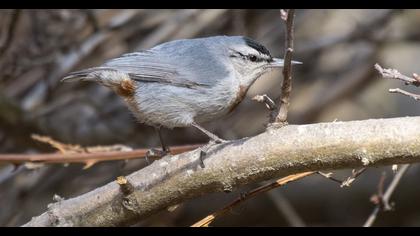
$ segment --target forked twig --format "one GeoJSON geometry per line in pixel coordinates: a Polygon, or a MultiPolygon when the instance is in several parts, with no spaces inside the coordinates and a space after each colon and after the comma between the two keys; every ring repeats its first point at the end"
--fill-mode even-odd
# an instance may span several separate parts
{"type": "Polygon", "coordinates": [[[352,183],[356,180],[356,178],[360,176],[367,168],[362,168],[358,170],[353,169],[352,171],[352,175],[348,177],[344,180],[341,180],[334,177],[332,177],[332,173],[326,173],[319,171],[316,173],[330,180],[339,184],[340,184],[340,187],[350,187],[352,183]]]}
{"type": "Polygon", "coordinates": [[[400,80],[405,82],[406,84],[410,84],[414,85],[418,87],[420,86],[420,77],[415,73],[413,73],[412,77],[407,76],[400,73],[398,70],[394,69],[385,69],[381,67],[377,62],[375,65],[375,69],[381,74],[383,78],[394,79],[400,80]]]}
{"type": "MultiPolygon", "coordinates": [[[[390,198],[392,194],[395,190],[401,179],[408,169],[410,165],[411,164],[404,164],[394,177],[392,181],[383,195],[380,193],[378,195],[378,201],[373,211],[363,226],[368,227],[372,226],[377,217],[377,216],[382,209],[386,210],[390,210],[391,208],[389,202],[390,198]],[[384,207],[384,206],[388,206],[389,207],[384,207]]],[[[380,183],[379,188],[379,193],[384,191],[380,189],[382,188],[380,183]]]]}
{"type": "MultiPolygon", "coordinates": [[[[383,78],[394,79],[400,80],[405,82],[406,85],[413,85],[419,88],[420,84],[420,77],[418,74],[414,73],[413,72],[412,77],[411,77],[401,74],[398,70],[394,69],[386,69],[382,68],[378,63],[376,64],[375,65],[375,69],[381,74],[383,78]]],[[[390,94],[391,93],[398,93],[412,98],[419,102],[420,98],[420,95],[408,92],[399,88],[395,88],[393,89],[389,89],[390,94]]]]}

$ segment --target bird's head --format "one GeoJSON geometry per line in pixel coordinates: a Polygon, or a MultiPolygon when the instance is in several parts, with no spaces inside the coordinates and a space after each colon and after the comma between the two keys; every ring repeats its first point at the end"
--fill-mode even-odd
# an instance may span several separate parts
{"type": "MultiPolygon", "coordinates": [[[[271,57],[272,56],[267,48],[261,44],[250,38],[242,36],[233,36],[229,37],[223,37],[223,43],[225,50],[224,55],[228,57],[227,61],[231,63],[233,69],[237,77],[243,85],[250,86],[262,75],[274,68],[278,68],[283,67],[284,63],[283,59],[271,57]]],[[[292,64],[301,64],[300,62],[292,61],[292,64]]]]}

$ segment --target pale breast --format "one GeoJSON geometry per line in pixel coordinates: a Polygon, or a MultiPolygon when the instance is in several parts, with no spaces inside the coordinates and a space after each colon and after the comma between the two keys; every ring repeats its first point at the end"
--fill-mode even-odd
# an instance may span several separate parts
{"type": "Polygon", "coordinates": [[[194,121],[201,122],[205,122],[209,121],[214,120],[228,114],[243,98],[246,92],[247,91],[241,90],[239,82],[235,77],[227,77],[211,88],[206,91],[208,92],[203,92],[204,100],[197,109],[198,111],[194,121]]]}
{"type": "Polygon", "coordinates": [[[211,87],[191,88],[186,88],[157,83],[136,83],[136,91],[133,97],[126,97],[126,101],[131,110],[134,114],[139,122],[154,126],[163,126],[168,128],[189,126],[194,122],[200,123],[214,120],[227,114],[242,100],[245,95],[246,91],[240,88],[239,83],[235,78],[227,78],[211,87]]]}

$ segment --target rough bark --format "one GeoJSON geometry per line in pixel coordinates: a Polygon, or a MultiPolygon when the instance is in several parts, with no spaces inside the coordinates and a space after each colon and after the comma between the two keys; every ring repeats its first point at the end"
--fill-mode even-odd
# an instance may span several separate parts
{"type": "Polygon", "coordinates": [[[199,150],[163,158],[140,170],[126,177],[133,190],[132,192],[123,191],[116,181],[77,197],[50,204],[46,212],[28,222],[25,226],[108,226],[129,225],[168,207],[212,192],[229,191],[239,186],[306,171],[324,170],[420,162],[420,117],[398,118],[343,122],[322,123],[306,125],[291,125],[280,128],[270,128],[265,132],[256,136],[216,146],[210,151],[204,160],[205,168],[200,168],[199,150]]]}

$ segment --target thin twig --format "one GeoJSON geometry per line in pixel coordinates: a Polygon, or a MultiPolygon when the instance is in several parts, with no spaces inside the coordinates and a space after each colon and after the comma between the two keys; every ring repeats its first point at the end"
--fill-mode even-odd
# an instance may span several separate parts
{"type": "Polygon", "coordinates": [[[385,69],[381,67],[377,62],[375,65],[375,69],[381,74],[383,78],[394,79],[400,80],[405,82],[406,84],[410,84],[418,87],[419,85],[420,87],[420,79],[418,75],[414,73],[411,77],[401,74],[398,70],[394,69],[385,69]]]}
{"type": "MultiPolygon", "coordinates": [[[[85,153],[73,153],[63,154],[59,153],[43,154],[0,154],[0,163],[4,163],[21,164],[29,162],[40,163],[82,163],[89,166],[100,162],[109,161],[143,158],[149,149],[135,149],[131,151],[117,151],[107,152],[85,153]]],[[[171,154],[177,154],[192,150],[202,146],[202,144],[197,144],[193,145],[176,146],[170,147],[171,154]]]]}
{"type": "Polygon", "coordinates": [[[416,100],[417,101],[419,101],[420,99],[420,95],[418,94],[411,93],[406,91],[399,88],[394,88],[396,89],[389,89],[388,91],[391,93],[398,93],[412,98],[416,100]]]}
{"type": "MultiPolygon", "coordinates": [[[[378,193],[372,197],[372,199],[376,205],[373,211],[363,226],[368,227],[372,226],[378,215],[381,210],[387,211],[392,210],[391,204],[389,202],[390,198],[392,194],[395,190],[401,179],[408,169],[410,165],[408,164],[404,164],[397,173],[384,194],[383,193],[383,185],[385,176],[383,175],[380,181],[378,189],[378,193]]],[[[384,69],[377,63],[374,68],[381,74],[383,78],[396,79],[404,81],[406,85],[420,86],[420,78],[417,74],[413,73],[412,77],[409,77],[400,73],[397,69],[384,69]]],[[[389,93],[399,93],[411,97],[416,100],[420,100],[420,95],[414,94],[397,88],[395,89],[389,89],[389,93]]],[[[393,168],[394,171],[394,165],[393,168]]]]}
{"type": "Polygon", "coordinates": [[[276,123],[285,124],[287,121],[288,109],[290,102],[290,96],[292,88],[292,75],[291,64],[293,49],[294,18],[295,14],[294,8],[287,10],[287,14],[283,11],[281,11],[281,18],[285,21],[286,29],[285,52],[283,74],[283,81],[281,91],[281,95],[278,101],[278,108],[271,113],[270,119],[270,123],[276,123]]]}
{"type": "Polygon", "coordinates": [[[316,173],[332,181],[340,184],[340,187],[350,187],[350,186],[358,176],[359,176],[368,168],[362,168],[358,170],[357,171],[353,169],[352,171],[352,175],[348,177],[344,180],[342,180],[332,177],[332,173],[326,173],[319,171],[316,173]]]}
{"type": "MultiPolygon", "coordinates": [[[[420,77],[417,73],[413,73],[412,77],[407,76],[400,73],[398,70],[394,69],[385,69],[381,67],[377,62],[375,65],[375,69],[380,73],[383,78],[394,79],[400,80],[405,82],[406,85],[413,85],[419,88],[420,84],[420,77]]],[[[419,102],[420,98],[420,95],[408,92],[399,88],[394,88],[396,89],[389,89],[388,91],[391,93],[398,93],[412,98],[419,102]]]]}
{"type": "Polygon", "coordinates": [[[261,95],[257,95],[252,98],[252,100],[256,101],[260,103],[264,103],[269,110],[272,111],[276,109],[277,107],[273,100],[265,94],[261,95]]]}
{"type": "Polygon", "coordinates": [[[334,177],[332,177],[333,172],[332,174],[332,172],[326,173],[319,171],[317,171],[317,175],[318,174],[332,181],[341,185],[343,181],[338,179],[334,177]]]}
{"type": "Polygon", "coordinates": [[[310,175],[314,174],[316,172],[306,172],[287,176],[276,181],[254,189],[248,192],[243,194],[221,209],[207,216],[201,220],[190,226],[193,227],[207,227],[211,223],[218,217],[228,212],[241,203],[254,197],[260,194],[268,191],[285,185],[290,182],[298,180],[310,175]]]}
{"type": "Polygon", "coordinates": [[[392,194],[395,190],[401,179],[408,169],[410,165],[411,164],[404,164],[394,177],[392,181],[383,195],[380,200],[380,203],[378,203],[373,211],[363,226],[368,227],[372,226],[377,217],[378,214],[383,206],[390,206],[389,201],[392,194]]]}
{"type": "Polygon", "coordinates": [[[341,182],[343,183],[339,186],[341,187],[350,187],[351,184],[355,181],[357,177],[361,175],[364,171],[366,171],[367,168],[362,168],[360,169],[356,171],[357,170],[352,170],[352,175],[345,180],[341,182]]]}

